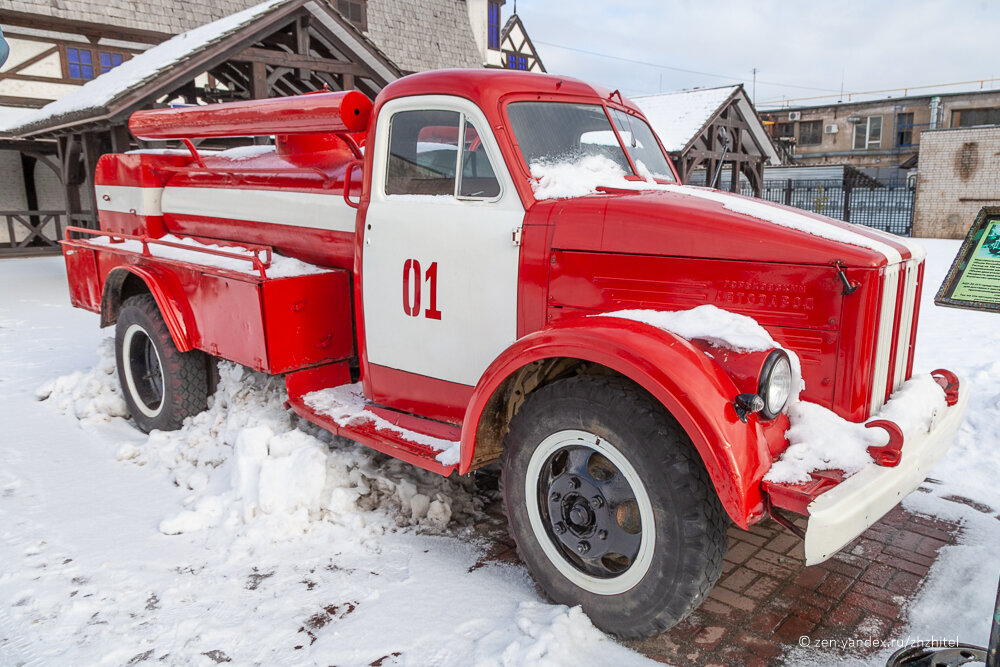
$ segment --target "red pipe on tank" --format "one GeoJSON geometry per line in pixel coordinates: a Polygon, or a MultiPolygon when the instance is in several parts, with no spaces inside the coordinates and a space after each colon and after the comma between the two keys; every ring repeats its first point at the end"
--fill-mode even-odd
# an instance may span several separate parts
{"type": "Polygon", "coordinates": [[[139,111],[130,116],[129,129],[137,139],[152,140],[324,133],[357,133],[366,130],[373,104],[366,95],[358,91],[339,91],[296,96],[243,101],[191,107],[139,111]]]}

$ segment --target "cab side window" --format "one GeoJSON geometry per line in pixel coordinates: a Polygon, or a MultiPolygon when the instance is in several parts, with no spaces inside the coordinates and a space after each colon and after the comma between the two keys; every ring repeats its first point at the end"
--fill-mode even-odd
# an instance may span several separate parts
{"type": "Polygon", "coordinates": [[[500,194],[500,186],[488,156],[482,143],[479,132],[471,121],[466,120],[465,126],[463,148],[463,164],[459,195],[464,198],[494,198],[500,194]]]}
{"type": "Polygon", "coordinates": [[[499,184],[476,127],[459,112],[435,110],[397,112],[391,119],[385,190],[386,195],[447,195],[463,198],[493,198],[500,194],[499,184]]]}

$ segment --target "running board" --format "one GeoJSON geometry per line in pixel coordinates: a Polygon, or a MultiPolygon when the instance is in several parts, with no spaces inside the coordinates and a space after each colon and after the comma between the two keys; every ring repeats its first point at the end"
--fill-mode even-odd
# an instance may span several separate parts
{"type": "Polygon", "coordinates": [[[352,440],[421,468],[446,476],[458,467],[458,450],[461,438],[461,427],[400,412],[371,403],[360,395],[360,384],[346,384],[343,377],[336,370],[322,367],[287,375],[288,405],[299,416],[335,434],[352,440]],[[455,462],[445,464],[437,459],[447,452],[455,462]],[[327,385],[324,380],[334,380],[327,385]]]}

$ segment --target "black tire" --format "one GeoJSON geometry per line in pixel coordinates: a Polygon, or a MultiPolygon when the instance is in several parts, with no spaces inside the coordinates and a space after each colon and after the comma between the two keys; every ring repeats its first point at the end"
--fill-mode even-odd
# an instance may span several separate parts
{"type": "Polygon", "coordinates": [[[182,353],[178,351],[153,297],[148,294],[129,297],[122,305],[116,325],[115,345],[118,374],[124,397],[134,421],[141,430],[147,433],[155,429],[167,431],[179,429],[185,418],[206,409],[208,390],[207,364],[204,353],[197,350],[182,353]]]}
{"type": "Polygon", "coordinates": [[[686,617],[703,601],[719,577],[727,544],[728,519],[696,450],[678,424],[650,395],[621,377],[585,376],[555,381],[532,394],[511,421],[501,457],[501,488],[511,533],[521,557],[540,586],[555,603],[581,606],[597,627],[623,638],[643,637],[665,631],[686,617]]]}

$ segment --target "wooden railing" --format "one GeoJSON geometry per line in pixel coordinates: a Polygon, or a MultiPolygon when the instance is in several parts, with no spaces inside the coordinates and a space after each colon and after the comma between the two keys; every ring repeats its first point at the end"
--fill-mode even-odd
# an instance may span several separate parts
{"type": "Polygon", "coordinates": [[[20,210],[18,211],[0,211],[0,255],[11,254],[50,254],[59,252],[58,242],[62,237],[65,226],[66,210],[20,210]]]}

